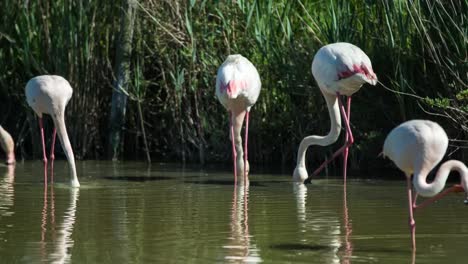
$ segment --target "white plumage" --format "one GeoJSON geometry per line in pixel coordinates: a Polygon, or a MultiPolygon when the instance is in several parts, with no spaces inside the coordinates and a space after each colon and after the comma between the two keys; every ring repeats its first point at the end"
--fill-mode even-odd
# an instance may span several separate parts
{"type": "Polygon", "coordinates": [[[247,59],[239,54],[234,55],[229,55],[222,65],[218,68],[216,83],[216,95],[220,102],[230,112],[230,131],[232,143],[234,164],[234,171],[235,181],[237,181],[237,171],[242,172],[246,180],[250,168],[247,157],[247,148],[249,117],[249,113],[251,108],[256,102],[259,96],[261,87],[261,83],[259,75],[254,65],[247,59]],[[245,117],[246,120],[245,139],[245,154],[242,145],[242,139],[240,134],[245,117]]]}
{"type": "Polygon", "coordinates": [[[350,96],[359,90],[364,83],[368,83],[375,86],[377,82],[377,77],[373,71],[371,62],[367,55],[358,47],[349,43],[335,43],[324,46],[320,49],[315,56],[312,65],[312,73],[319,86],[323,91],[334,95],[338,92],[342,95],[350,96]]]}
{"type": "Polygon", "coordinates": [[[261,83],[259,75],[254,65],[247,59],[241,55],[238,54],[234,55],[229,55],[222,65],[219,68],[217,73],[216,88],[216,95],[220,102],[229,111],[245,108],[248,112],[252,106],[256,103],[260,93],[261,83]]]}
{"type": "Polygon", "coordinates": [[[14,147],[14,141],[11,135],[1,126],[0,127],[0,146],[4,151],[6,154],[6,162],[4,162],[8,165],[12,165],[16,162],[15,158],[14,147]]]}
{"type": "MultiPolygon", "coordinates": [[[[64,77],[53,75],[45,75],[35,77],[28,81],[25,89],[26,97],[28,104],[40,118],[41,133],[43,142],[43,156],[46,168],[47,166],[47,159],[45,153],[45,149],[42,124],[42,114],[49,114],[52,118],[63,148],[69,162],[71,178],[71,185],[74,187],[79,187],[80,185],[77,178],[74,155],[68,136],[65,124],[65,108],[72,96],[73,91],[68,81],[63,78],[64,77]]],[[[52,151],[51,155],[52,163],[54,158],[52,151]]],[[[45,167],[45,181],[46,179],[47,171],[45,167]]]]}
{"type": "MultiPolygon", "coordinates": [[[[391,159],[399,169],[400,169],[406,174],[407,182],[408,208],[410,221],[409,221],[412,239],[412,247],[416,248],[415,235],[415,224],[413,210],[422,207],[439,199],[451,192],[468,191],[468,169],[462,162],[454,160],[450,160],[443,163],[438,170],[434,179],[431,183],[427,183],[427,176],[436,165],[441,161],[445,154],[448,146],[448,138],[442,127],[436,123],[428,120],[412,120],[403,123],[392,130],[387,137],[384,143],[383,155],[391,159]],[[456,185],[449,188],[442,192],[450,172],[455,169],[461,176],[461,185],[456,185]],[[432,197],[424,202],[420,205],[416,205],[416,195],[413,199],[412,188],[413,184],[417,194],[426,197],[432,197]],[[411,175],[413,175],[413,180],[411,185],[411,175]]],[[[468,201],[466,198],[465,203],[468,201]]]]}
{"type": "Polygon", "coordinates": [[[426,181],[427,176],[442,159],[446,152],[448,145],[448,138],[442,127],[437,123],[427,120],[412,120],[403,123],[391,131],[384,142],[383,154],[394,162],[396,166],[404,172],[408,178],[413,174],[413,184],[418,194],[425,197],[431,197],[439,193],[444,187],[450,170],[456,170],[462,175],[462,185],[465,190],[468,190],[467,179],[468,181],[468,171],[465,165],[458,161],[453,160],[445,162],[440,168],[433,182],[429,185],[426,181]]]}
{"type": "Polygon", "coordinates": [[[346,141],[344,146],[334,154],[332,158],[323,163],[313,174],[315,175],[323,169],[327,163],[334,159],[339,154],[344,153],[344,178],[346,182],[346,168],[348,148],[354,141],[350,127],[349,121],[351,98],[352,95],[359,90],[364,83],[368,83],[375,86],[377,82],[377,77],[372,68],[371,62],[367,55],[358,47],[349,43],[334,43],[321,47],[314,57],[312,64],[312,73],[326,101],[331,121],[331,125],[330,132],[325,136],[317,136],[315,135],[306,137],[302,140],[298,150],[297,161],[297,165],[293,174],[293,180],[299,182],[310,181],[305,165],[305,156],[307,149],[310,145],[315,145],[326,146],[336,142],[339,136],[341,128],[340,107],[341,102],[339,96],[343,95],[348,96],[348,102],[347,113],[343,110],[342,115],[346,125],[346,141]]]}

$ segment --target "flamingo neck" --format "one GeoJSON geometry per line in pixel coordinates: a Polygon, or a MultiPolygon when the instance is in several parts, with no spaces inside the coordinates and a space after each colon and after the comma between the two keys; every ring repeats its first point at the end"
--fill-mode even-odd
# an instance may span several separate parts
{"type": "Polygon", "coordinates": [[[336,95],[327,94],[329,93],[322,91],[324,97],[328,108],[331,125],[330,130],[328,134],[324,136],[320,136],[314,135],[306,137],[301,141],[298,152],[297,161],[297,167],[305,167],[305,156],[308,146],[315,145],[326,146],[336,142],[339,136],[341,128],[341,122],[339,106],[336,95]]]}
{"type": "Polygon", "coordinates": [[[429,183],[425,182],[429,171],[423,171],[415,172],[413,179],[413,184],[418,194],[424,197],[431,197],[441,192],[444,187],[450,172],[452,171],[456,171],[460,174],[461,178],[461,184],[465,191],[468,191],[468,170],[466,166],[461,162],[456,160],[449,160],[441,165],[435,177],[433,182],[429,183]]]}
{"type": "Polygon", "coordinates": [[[0,145],[4,150],[6,154],[7,158],[6,162],[7,164],[11,164],[15,163],[14,143],[12,136],[5,130],[4,130],[2,126],[0,126],[0,145]]]}
{"type": "Polygon", "coordinates": [[[64,111],[60,113],[53,116],[54,123],[56,128],[57,128],[57,133],[61,142],[62,148],[63,148],[69,164],[71,179],[71,183],[72,187],[79,187],[79,184],[76,171],[75,160],[73,152],[71,145],[66,128],[65,124],[64,115],[64,111]]]}

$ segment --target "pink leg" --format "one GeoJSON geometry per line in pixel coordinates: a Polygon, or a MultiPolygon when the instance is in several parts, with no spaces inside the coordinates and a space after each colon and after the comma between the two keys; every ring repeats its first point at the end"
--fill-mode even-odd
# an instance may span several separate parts
{"type": "MultiPolygon", "coordinates": [[[[348,130],[348,127],[350,127],[349,121],[350,119],[350,112],[351,100],[351,96],[347,97],[347,126],[345,138],[345,147],[343,155],[343,169],[344,181],[344,185],[346,185],[347,177],[347,164],[349,149],[349,147],[352,143],[353,142],[349,143],[351,141],[348,141],[351,136],[352,139],[352,136],[351,129],[348,130]]],[[[351,140],[352,141],[355,139],[351,140]]]]}
{"type": "Polygon", "coordinates": [[[237,166],[236,162],[237,158],[237,153],[235,148],[234,133],[234,125],[233,127],[234,121],[234,113],[231,113],[230,126],[230,130],[232,146],[232,152],[234,168],[234,184],[237,184],[237,166]]]}
{"type": "Polygon", "coordinates": [[[41,133],[42,143],[43,153],[44,171],[44,182],[46,186],[47,184],[47,159],[46,154],[45,139],[44,135],[43,122],[42,118],[39,118],[39,124],[41,133]]]}
{"type": "Polygon", "coordinates": [[[246,116],[246,120],[245,135],[245,139],[244,156],[244,182],[246,185],[248,176],[247,175],[247,170],[248,152],[248,138],[249,120],[249,113],[247,110],[246,116]]]}
{"type": "Polygon", "coordinates": [[[418,196],[418,193],[415,193],[413,200],[413,209],[416,209],[417,205],[416,207],[416,204],[418,196]]]}
{"type": "MultiPolygon", "coordinates": [[[[318,167],[312,174],[304,183],[310,183],[310,180],[326,167],[325,166],[335,159],[336,157],[345,151],[348,147],[354,143],[354,139],[351,131],[349,123],[349,119],[348,119],[341,101],[339,93],[337,93],[337,98],[340,105],[340,108],[342,116],[344,120],[346,130],[347,138],[347,139],[344,145],[333,154],[331,158],[327,160],[318,167]]],[[[349,98],[348,105],[350,107],[351,100],[349,98]]]]}
{"type": "Polygon", "coordinates": [[[412,245],[413,250],[417,249],[416,248],[415,233],[415,221],[413,215],[413,208],[412,189],[411,178],[409,177],[407,177],[407,192],[408,196],[409,216],[409,223],[411,235],[412,245]]]}
{"type": "Polygon", "coordinates": [[[52,144],[50,156],[51,174],[51,183],[53,183],[54,167],[54,161],[55,157],[54,152],[55,147],[56,133],[56,128],[54,127],[52,139],[52,144]]]}

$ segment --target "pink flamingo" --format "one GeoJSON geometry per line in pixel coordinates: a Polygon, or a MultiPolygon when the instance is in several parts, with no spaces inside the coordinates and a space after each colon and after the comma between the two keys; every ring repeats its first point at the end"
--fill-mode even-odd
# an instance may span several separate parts
{"type": "Polygon", "coordinates": [[[325,136],[318,136],[314,135],[305,137],[301,142],[298,150],[297,159],[297,165],[293,174],[293,180],[299,182],[310,183],[312,177],[316,175],[330,162],[342,152],[344,156],[344,166],[343,164],[344,183],[346,183],[348,148],[353,144],[354,140],[350,126],[350,116],[351,96],[360,89],[365,82],[375,86],[377,82],[377,76],[373,71],[370,59],[361,49],[354,45],[347,43],[334,43],[322,47],[316,54],[312,63],[312,73],[325,99],[328,109],[331,122],[330,132],[325,136]],[[307,149],[310,145],[315,145],[326,146],[336,142],[340,134],[341,126],[340,111],[345,124],[345,144],[337,151],[333,154],[332,158],[326,161],[317,169],[313,173],[309,179],[305,164],[305,156],[307,149]],[[340,98],[341,94],[347,96],[347,110],[346,112],[340,98]]]}
{"type": "Polygon", "coordinates": [[[15,163],[14,142],[14,141],[11,135],[1,126],[0,127],[0,145],[5,152],[6,154],[6,163],[7,165],[11,165],[15,163]]]}
{"type": "Polygon", "coordinates": [[[44,134],[42,118],[42,114],[48,114],[52,117],[55,126],[53,132],[52,146],[50,156],[52,174],[53,172],[53,162],[55,158],[54,154],[55,140],[57,132],[69,164],[71,177],[71,186],[76,188],[80,186],[77,176],[73,151],[69,140],[65,124],[65,108],[72,96],[73,91],[68,81],[61,76],[49,75],[33,77],[27,84],[25,89],[26,97],[28,104],[39,117],[39,122],[42,141],[44,168],[44,172],[45,184],[47,184],[47,161],[44,134]]]}
{"type": "Polygon", "coordinates": [[[261,83],[259,75],[254,65],[247,59],[239,54],[234,55],[229,55],[222,65],[218,68],[216,84],[216,95],[221,103],[230,113],[230,132],[232,144],[232,149],[234,164],[234,170],[235,182],[237,182],[237,171],[241,171],[244,176],[244,180],[247,180],[250,167],[248,161],[248,141],[249,113],[251,108],[256,102],[259,96],[261,87],[261,83]],[[241,129],[243,124],[244,118],[246,119],[245,136],[245,156],[242,146],[241,129]]]}
{"type": "MultiPolygon", "coordinates": [[[[396,165],[401,170],[405,173],[407,180],[407,188],[409,212],[409,222],[412,240],[413,250],[416,246],[415,241],[415,222],[412,211],[423,207],[435,201],[452,192],[468,192],[468,169],[462,162],[455,160],[451,160],[447,161],[441,165],[432,183],[427,183],[426,179],[429,173],[442,159],[446,152],[448,145],[448,138],[445,132],[441,126],[434,122],[426,120],[412,120],[403,123],[391,131],[384,142],[383,155],[390,158],[396,165]],[[451,187],[442,192],[449,174],[453,170],[458,171],[461,176],[461,185],[458,184],[451,187]],[[416,206],[416,198],[418,194],[424,197],[433,197],[416,206]],[[414,199],[412,197],[411,175],[413,175],[413,182],[416,192],[414,199]]],[[[468,202],[467,198],[464,203],[468,202]]]]}

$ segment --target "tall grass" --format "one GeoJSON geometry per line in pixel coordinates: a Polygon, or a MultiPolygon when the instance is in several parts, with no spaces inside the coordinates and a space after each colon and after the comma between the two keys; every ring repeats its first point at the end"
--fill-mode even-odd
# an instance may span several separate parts
{"type": "MultiPolygon", "coordinates": [[[[130,101],[125,129],[125,157],[143,157],[145,147],[142,132],[147,131],[148,146],[154,159],[200,162],[230,161],[227,114],[214,96],[214,81],[217,68],[229,53],[242,53],[256,65],[262,80],[262,93],[252,112],[250,150],[252,163],[281,164],[292,167],[299,142],[306,134],[326,134],[330,126],[324,100],[310,73],[310,66],[314,53],[324,44],[340,41],[350,42],[359,46],[369,55],[380,81],[397,91],[417,95],[420,99],[390,92],[380,87],[365,87],[354,97],[352,111],[352,125],[357,139],[355,147],[351,149],[351,166],[355,168],[379,167],[384,163],[376,157],[387,132],[398,123],[410,118],[430,118],[441,122],[453,139],[466,140],[468,136],[467,39],[467,2],[462,0],[442,1],[350,1],[340,0],[318,1],[244,1],[145,0],[139,1],[132,61],[132,86],[129,92],[130,101]]],[[[19,148],[27,158],[32,151],[30,131],[35,129],[24,103],[23,88],[28,79],[36,74],[53,73],[64,75],[76,90],[67,112],[73,144],[80,158],[99,158],[103,156],[106,138],[116,39],[118,35],[119,6],[92,1],[59,0],[21,3],[6,0],[4,5],[9,11],[3,15],[0,31],[0,71],[1,109],[5,115],[0,118],[20,139],[19,148]]],[[[308,155],[311,164],[317,163],[334,148],[315,148],[308,155]]],[[[463,157],[467,152],[458,151],[457,155],[463,157]]]]}

